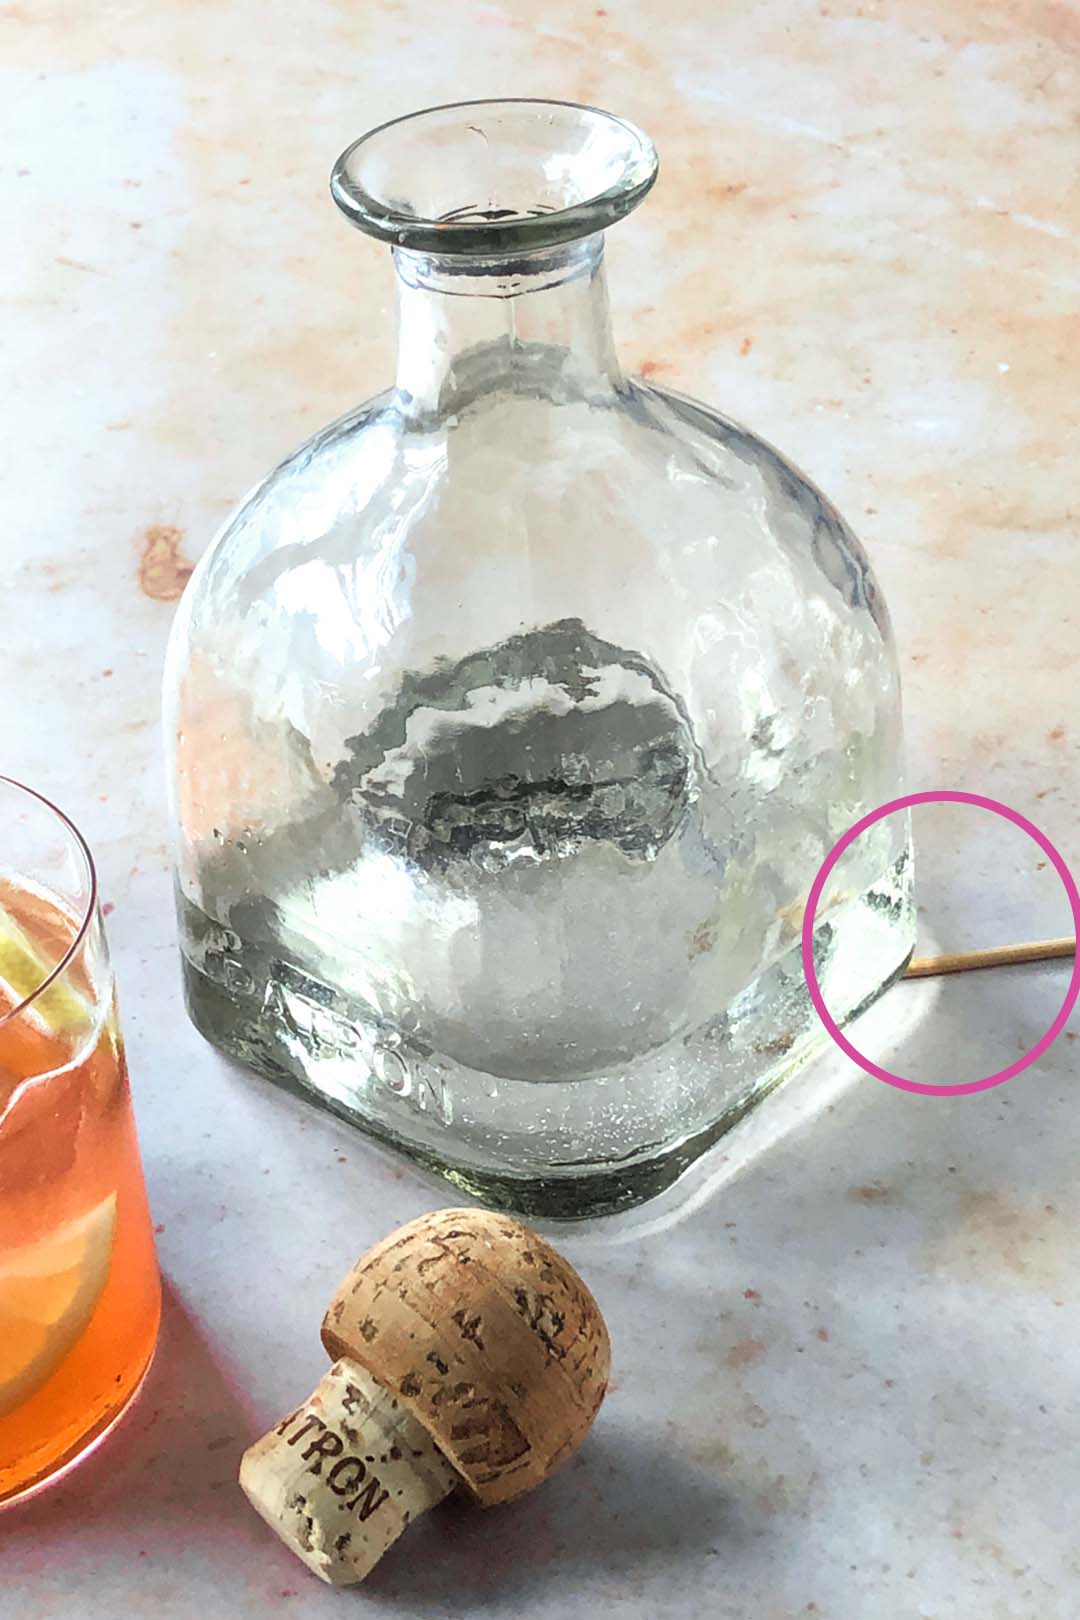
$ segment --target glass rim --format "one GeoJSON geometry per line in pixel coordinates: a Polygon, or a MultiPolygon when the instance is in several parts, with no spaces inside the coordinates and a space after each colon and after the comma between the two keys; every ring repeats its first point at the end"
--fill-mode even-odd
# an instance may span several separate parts
{"type": "Polygon", "coordinates": [[[433,105],[390,119],[373,128],[346,147],[333,166],[330,183],[331,195],[350,223],[368,235],[407,250],[441,255],[495,258],[504,253],[545,248],[593,234],[624,217],[643,199],[656,181],[659,165],[656,150],[648,135],[629,120],[586,103],[532,97],[494,97],[433,105]],[[446,114],[469,113],[479,109],[534,112],[553,120],[559,113],[577,115],[622,141],[623,148],[615,178],[602,188],[560,208],[496,219],[458,219],[410,210],[376,194],[360,177],[357,159],[388,133],[428,123],[435,127],[446,114]]]}
{"type": "Polygon", "coordinates": [[[81,949],[96,912],[99,892],[96,866],[87,841],[71,817],[43,794],[16,779],[0,773],[0,786],[10,787],[25,794],[49,811],[66,830],[82,858],[88,879],[88,891],[83,912],[71,941],[57,963],[32,991],[6,1013],[0,1016],[0,1028],[25,1012],[64,973],[81,949]]]}

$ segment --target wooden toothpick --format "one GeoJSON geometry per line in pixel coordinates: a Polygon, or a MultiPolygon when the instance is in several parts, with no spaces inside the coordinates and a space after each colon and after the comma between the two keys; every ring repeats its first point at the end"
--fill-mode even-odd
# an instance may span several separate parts
{"type": "Polygon", "coordinates": [[[916,978],[1002,966],[1029,963],[1071,957],[1076,953],[1076,940],[1070,936],[1056,939],[992,947],[978,950],[950,953],[937,956],[912,958],[906,970],[904,978],[916,978]]]}

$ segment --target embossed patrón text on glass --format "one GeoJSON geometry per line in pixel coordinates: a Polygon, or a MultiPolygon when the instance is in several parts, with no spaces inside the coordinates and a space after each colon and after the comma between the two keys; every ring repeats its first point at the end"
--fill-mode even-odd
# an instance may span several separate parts
{"type": "MultiPolygon", "coordinates": [[[[596,109],[535,101],[438,108],[378,129],[347,150],[333,172],[333,196],[354,225],[393,244],[401,323],[396,381],[390,390],[318,434],[254,491],[200,562],[177,617],[166,679],[184,968],[191,1012],[200,1028],[224,1050],[307,1092],[472,1193],[526,1211],[576,1216],[636,1202],[658,1191],[822,1045],[799,962],[802,905],[824,855],[854,819],[899,791],[899,691],[889,623],[861,547],[828,502],[769,446],[697,402],[621,375],[609,331],[601,235],[648,192],[656,156],[642,132],[596,109]]],[[[905,834],[884,822],[837,871],[818,916],[819,979],[840,1016],[866,1005],[903,967],[914,937],[905,834]]]]}

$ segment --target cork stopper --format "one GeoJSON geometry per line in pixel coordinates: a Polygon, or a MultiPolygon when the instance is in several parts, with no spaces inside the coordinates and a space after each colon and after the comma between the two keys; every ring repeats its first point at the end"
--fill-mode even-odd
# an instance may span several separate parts
{"type": "Polygon", "coordinates": [[[483,1505],[509,1500],[543,1481],[570,1456],[590,1426],[606,1389],[611,1357],[606,1327],[592,1296],[569,1263],[530,1229],[502,1214],[450,1209],[424,1216],[397,1230],[358,1261],[331,1301],[322,1326],[323,1343],[335,1362],[311,1396],[243,1455],[239,1482],[254,1507],[315,1574],[336,1586],[361,1580],[413,1520],[462,1482],[483,1505]]]}
{"type": "Polygon", "coordinates": [[[484,1506],[509,1500],[543,1481],[570,1456],[589,1428],[605,1392],[610,1370],[610,1343],[599,1307],[572,1266],[536,1233],[508,1216],[474,1209],[443,1209],[418,1218],[372,1248],[343,1281],[323,1320],[322,1339],[330,1356],[352,1356],[398,1397],[434,1439],[484,1506]]]}

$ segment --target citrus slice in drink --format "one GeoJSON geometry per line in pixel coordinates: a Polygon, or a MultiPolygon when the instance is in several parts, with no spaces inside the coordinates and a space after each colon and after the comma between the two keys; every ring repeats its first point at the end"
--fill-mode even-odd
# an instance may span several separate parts
{"type": "MultiPolygon", "coordinates": [[[[24,929],[4,904],[0,893],[0,993],[0,1013],[7,1011],[38,991],[48,978],[50,965],[24,929]]],[[[60,1034],[85,1027],[90,1020],[90,1009],[85,999],[67,981],[67,975],[63,975],[39,992],[33,1011],[52,1033],[60,1034]]],[[[58,918],[74,932],[75,923],[51,902],[48,909],[53,918],[58,918]]],[[[70,941],[61,938],[55,942],[59,958],[70,941]]]]}
{"type": "Polygon", "coordinates": [[[9,1411],[40,1387],[54,1372],[88,1324],[108,1279],[115,1236],[117,1198],[113,1192],[90,1210],[61,1226],[49,1235],[7,1253],[0,1260],[0,1414],[9,1411]]]}

